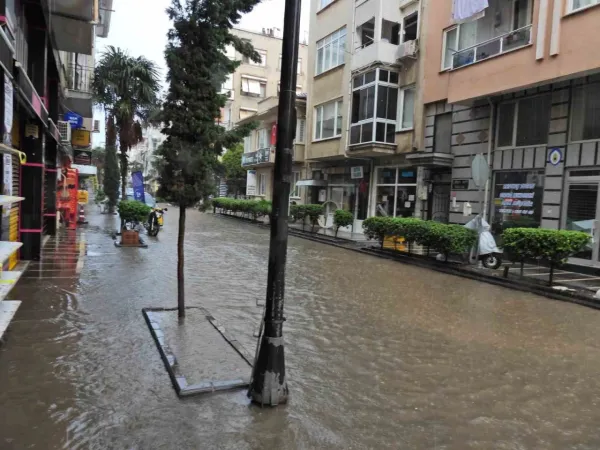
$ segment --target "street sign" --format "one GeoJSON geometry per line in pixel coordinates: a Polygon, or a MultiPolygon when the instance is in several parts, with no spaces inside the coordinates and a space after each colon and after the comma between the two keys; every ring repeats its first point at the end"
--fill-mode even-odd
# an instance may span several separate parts
{"type": "Polygon", "coordinates": [[[479,154],[474,157],[471,167],[473,181],[476,187],[480,189],[483,188],[489,177],[489,166],[486,159],[482,154],[479,154]]]}
{"type": "Polygon", "coordinates": [[[72,129],[77,129],[82,128],[83,124],[83,117],[80,115],[74,112],[70,111],[67,111],[63,116],[64,121],[69,122],[71,126],[72,129]]]}

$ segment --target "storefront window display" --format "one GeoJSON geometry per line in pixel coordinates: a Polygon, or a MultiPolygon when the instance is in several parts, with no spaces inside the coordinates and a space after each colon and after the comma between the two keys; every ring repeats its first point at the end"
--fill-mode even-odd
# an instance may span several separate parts
{"type": "MultiPolygon", "coordinates": [[[[337,208],[343,209],[352,212],[358,220],[364,220],[367,216],[367,212],[369,185],[369,174],[365,171],[363,179],[352,179],[349,174],[343,174],[330,175],[329,179],[328,194],[328,200],[335,204],[337,208]]],[[[328,213],[333,213],[334,208],[334,204],[327,204],[328,213]]]]}
{"type": "Polygon", "coordinates": [[[416,201],[416,168],[394,167],[381,167],[376,169],[376,181],[375,216],[401,217],[410,217],[414,216],[416,201]]]}
{"type": "Polygon", "coordinates": [[[542,170],[528,171],[496,172],[494,176],[493,207],[491,221],[492,231],[495,236],[501,235],[505,229],[518,227],[535,228],[539,227],[541,221],[544,175],[542,170]]]}

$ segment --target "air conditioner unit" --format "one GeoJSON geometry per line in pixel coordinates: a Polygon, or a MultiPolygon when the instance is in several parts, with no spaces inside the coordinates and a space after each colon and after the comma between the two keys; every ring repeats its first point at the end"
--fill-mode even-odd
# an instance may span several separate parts
{"type": "Polygon", "coordinates": [[[100,120],[94,120],[93,123],[93,132],[100,132],[100,120]]]}
{"type": "Polygon", "coordinates": [[[410,58],[414,58],[418,50],[418,44],[417,40],[412,40],[403,43],[399,45],[398,50],[398,54],[397,59],[410,58]]]}
{"type": "Polygon", "coordinates": [[[62,142],[71,144],[71,125],[69,122],[65,121],[59,121],[57,122],[57,126],[60,136],[61,143],[62,142]]]}

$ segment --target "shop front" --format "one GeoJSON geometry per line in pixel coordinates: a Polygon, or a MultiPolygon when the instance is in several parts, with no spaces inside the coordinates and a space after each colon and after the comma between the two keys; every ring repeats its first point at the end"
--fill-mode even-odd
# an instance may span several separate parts
{"type": "Polygon", "coordinates": [[[418,170],[416,167],[396,166],[383,166],[374,168],[374,177],[375,183],[373,187],[370,216],[399,217],[415,217],[417,213],[418,202],[417,193],[417,180],[418,170]]]}

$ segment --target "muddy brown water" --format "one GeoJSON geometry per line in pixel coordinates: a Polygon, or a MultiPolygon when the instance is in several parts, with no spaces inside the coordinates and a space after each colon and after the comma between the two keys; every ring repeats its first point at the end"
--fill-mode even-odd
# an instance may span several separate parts
{"type": "MultiPolygon", "coordinates": [[[[9,297],[24,301],[0,353],[0,449],[459,449],[600,449],[600,343],[600,312],[527,294],[350,252],[297,238],[290,238],[288,262],[285,335],[290,404],[276,409],[261,409],[250,405],[243,390],[181,400],[176,397],[140,311],[145,306],[176,306],[175,272],[177,209],[169,208],[165,228],[147,249],[115,249],[109,236],[112,218],[92,214],[85,238],[88,253],[81,273],[77,275],[77,240],[73,237],[55,245],[56,252],[47,251],[43,263],[36,263],[9,297]]],[[[187,304],[205,306],[248,348],[254,348],[253,332],[262,311],[255,303],[265,297],[268,231],[243,222],[189,211],[186,244],[187,304]]]]}

